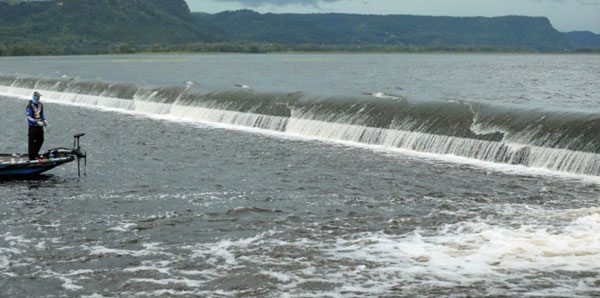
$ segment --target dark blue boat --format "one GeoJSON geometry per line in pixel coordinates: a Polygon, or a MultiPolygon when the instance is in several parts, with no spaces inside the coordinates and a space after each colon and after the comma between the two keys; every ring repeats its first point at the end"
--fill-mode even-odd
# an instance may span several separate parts
{"type": "Polygon", "coordinates": [[[61,165],[75,160],[76,156],[74,155],[67,155],[60,157],[49,158],[44,156],[43,158],[36,160],[29,160],[28,156],[15,154],[10,155],[6,154],[0,154],[0,176],[10,176],[33,175],[40,174],[61,165]]]}
{"type": "Polygon", "coordinates": [[[79,138],[85,134],[78,134],[74,136],[74,149],[60,148],[52,149],[45,153],[39,159],[29,160],[28,154],[0,154],[0,178],[4,178],[25,177],[38,175],[59,166],[74,161],[76,158],[78,162],[78,175],[80,172],[80,159],[86,159],[86,153],[82,151],[79,142],[79,138]]]}

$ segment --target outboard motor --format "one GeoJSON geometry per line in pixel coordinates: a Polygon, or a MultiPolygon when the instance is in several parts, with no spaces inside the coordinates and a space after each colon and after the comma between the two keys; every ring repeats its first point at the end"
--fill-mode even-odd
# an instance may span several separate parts
{"type": "Polygon", "coordinates": [[[87,155],[85,151],[83,151],[80,145],[80,138],[86,134],[80,133],[73,136],[74,138],[73,149],[61,148],[57,148],[49,150],[44,156],[47,158],[58,158],[62,157],[73,156],[77,158],[78,170],[78,176],[81,177],[81,168],[80,163],[82,158],[84,161],[84,175],[86,175],[87,159],[87,155]]]}
{"type": "Polygon", "coordinates": [[[82,151],[80,144],[80,138],[85,135],[84,133],[80,133],[75,135],[74,136],[74,143],[72,153],[77,157],[78,169],[78,175],[80,178],[80,160],[83,159],[84,161],[84,175],[86,175],[87,159],[87,155],[85,151],[82,151]]]}

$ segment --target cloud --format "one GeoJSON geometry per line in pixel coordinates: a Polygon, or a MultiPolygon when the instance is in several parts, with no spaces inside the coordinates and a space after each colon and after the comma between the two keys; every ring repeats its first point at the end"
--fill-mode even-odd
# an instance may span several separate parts
{"type": "Polygon", "coordinates": [[[245,6],[253,7],[257,7],[265,5],[287,6],[288,5],[298,5],[318,7],[318,3],[328,3],[342,1],[340,0],[216,0],[222,2],[236,2],[241,4],[245,6]]]}
{"type": "Polygon", "coordinates": [[[550,2],[569,3],[576,2],[582,5],[600,5],[600,0],[531,0],[533,1],[542,3],[543,2],[550,2]]]}
{"type": "MultiPolygon", "coordinates": [[[[266,5],[286,6],[287,5],[298,5],[318,7],[319,3],[329,3],[343,1],[341,0],[215,0],[221,2],[234,2],[239,3],[246,6],[255,7],[266,5]]],[[[562,3],[577,2],[582,5],[600,5],[600,0],[531,0],[537,2],[560,2],[562,3]]]]}
{"type": "Polygon", "coordinates": [[[600,1],[598,0],[578,0],[579,3],[583,5],[600,5],[600,1]]]}

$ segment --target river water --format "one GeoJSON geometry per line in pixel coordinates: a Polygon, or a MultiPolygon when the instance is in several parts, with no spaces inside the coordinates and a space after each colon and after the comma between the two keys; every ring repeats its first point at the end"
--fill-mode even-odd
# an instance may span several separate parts
{"type": "Polygon", "coordinates": [[[71,135],[85,131],[82,143],[89,155],[87,175],[78,179],[76,165],[70,164],[53,170],[38,179],[0,181],[0,296],[107,296],[266,296],[321,297],[489,295],[600,296],[600,113],[599,98],[600,56],[568,55],[160,55],[0,58],[0,147],[2,152],[26,152],[25,103],[34,89],[42,93],[50,126],[43,149],[72,145],[71,135]]]}

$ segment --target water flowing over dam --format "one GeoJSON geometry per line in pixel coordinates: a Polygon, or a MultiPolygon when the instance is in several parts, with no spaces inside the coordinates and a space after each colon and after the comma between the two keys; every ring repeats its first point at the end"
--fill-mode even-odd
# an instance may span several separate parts
{"type": "Polygon", "coordinates": [[[0,81],[0,94],[11,96],[28,97],[35,90],[41,91],[47,99],[61,103],[71,103],[157,115],[165,115],[180,119],[199,122],[218,123],[269,130],[334,141],[344,141],[444,155],[453,155],[485,161],[547,169],[555,171],[596,176],[600,176],[600,113],[546,111],[538,109],[528,109],[463,101],[410,102],[402,98],[344,97],[322,97],[308,96],[300,92],[288,93],[258,93],[247,90],[238,90],[204,93],[190,86],[173,86],[150,88],[141,84],[9,76],[1,76],[0,81]]]}

